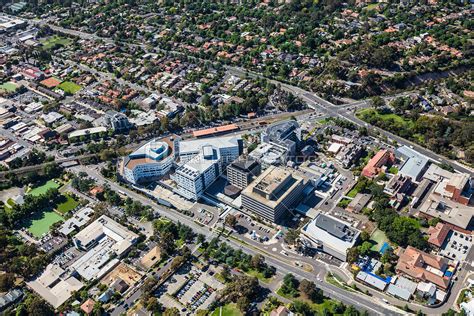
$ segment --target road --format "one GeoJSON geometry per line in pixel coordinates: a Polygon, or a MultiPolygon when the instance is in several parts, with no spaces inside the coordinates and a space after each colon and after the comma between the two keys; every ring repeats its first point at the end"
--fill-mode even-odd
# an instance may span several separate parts
{"type": "MultiPolygon", "coordinates": [[[[210,228],[199,225],[190,218],[178,212],[164,209],[149,199],[116,183],[105,178],[98,172],[94,169],[84,166],[77,166],[72,169],[75,172],[85,172],[90,176],[98,179],[99,183],[107,183],[114,191],[121,191],[131,198],[151,207],[160,215],[176,222],[180,222],[190,227],[198,234],[202,234],[209,240],[218,236],[218,232],[210,228]]],[[[329,297],[342,301],[343,303],[353,305],[360,309],[365,309],[370,313],[376,315],[399,315],[402,311],[395,310],[378,299],[374,304],[374,300],[360,293],[347,291],[334,285],[319,281],[318,285],[325,293],[329,297]]],[[[225,241],[236,249],[241,248],[244,252],[252,255],[257,254],[262,254],[265,258],[267,263],[274,266],[280,276],[291,273],[301,278],[311,280],[318,282],[316,277],[319,271],[308,272],[294,266],[292,261],[280,258],[276,255],[263,250],[229,238],[225,241]]],[[[135,293],[127,301],[132,303],[132,299],[136,299],[141,295],[135,293]]],[[[325,265],[319,264],[318,268],[326,271],[325,265]]]]}
{"type": "MultiPolygon", "coordinates": [[[[361,127],[366,127],[376,131],[390,139],[397,141],[398,144],[408,146],[416,150],[429,158],[435,162],[450,165],[458,171],[472,175],[474,175],[474,169],[458,162],[447,158],[417,144],[396,135],[390,132],[369,124],[357,118],[353,112],[348,110],[343,106],[338,106],[326,100],[325,100],[313,93],[300,88],[273,80],[269,80],[271,83],[280,84],[282,88],[292,92],[307,102],[309,107],[313,109],[334,117],[345,119],[361,127]]],[[[227,67],[228,71],[235,75],[242,76],[259,77],[264,78],[262,75],[246,71],[242,69],[234,67],[227,67]]],[[[356,107],[358,106],[367,107],[368,105],[367,101],[365,100],[347,104],[346,107],[356,107]]],[[[386,96],[387,101],[395,97],[393,96],[386,96]]],[[[408,92],[400,95],[406,95],[410,93],[408,92]]]]}
{"type": "MultiPolygon", "coordinates": [[[[321,98],[312,92],[306,91],[300,88],[273,80],[268,80],[276,84],[300,97],[308,103],[309,107],[326,115],[339,117],[350,121],[359,126],[366,126],[372,128],[391,139],[395,140],[400,144],[406,145],[414,148],[433,160],[439,162],[443,162],[451,165],[460,171],[472,174],[472,169],[436,154],[431,151],[399,137],[391,133],[369,125],[359,119],[352,113],[341,107],[321,98]]],[[[319,287],[329,296],[362,309],[366,309],[373,314],[387,315],[400,314],[398,310],[394,311],[392,307],[388,306],[381,301],[379,297],[371,298],[356,292],[349,292],[335,286],[323,282],[319,283],[319,287]]],[[[215,232],[209,229],[196,224],[192,220],[177,212],[170,213],[159,208],[157,204],[135,192],[125,189],[117,184],[105,179],[98,173],[91,169],[87,169],[87,173],[91,175],[95,173],[95,177],[109,184],[113,189],[122,191],[132,198],[140,201],[145,205],[150,205],[161,215],[169,218],[175,221],[179,221],[193,228],[197,233],[201,233],[208,238],[212,238],[217,236],[215,232]]],[[[227,242],[234,247],[244,249],[245,252],[251,254],[259,253],[264,255],[268,263],[276,267],[279,274],[285,274],[290,272],[302,278],[315,280],[315,273],[305,271],[293,266],[291,262],[285,262],[285,260],[272,255],[258,248],[253,248],[228,238],[227,242]]],[[[57,26],[49,25],[53,30],[91,40],[98,39],[112,43],[111,39],[100,38],[96,35],[62,28],[57,26]]],[[[251,73],[243,69],[234,67],[226,67],[230,72],[242,76],[264,77],[259,74],[251,73]]],[[[441,311],[441,308],[436,310],[429,309],[429,313],[441,311]]],[[[368,106],[364,100],[359,106],[368,106]]],[[[141,46],[143,45],[126,44],[134,46],[141,46]]],[[[38,24],[47,24],[42,22],[35,22],[38,24]]],[[[358,106],[357,102],[351,106],[358,106]]],[[[132,296],[139,295],[134,293],[132,296]]]]}

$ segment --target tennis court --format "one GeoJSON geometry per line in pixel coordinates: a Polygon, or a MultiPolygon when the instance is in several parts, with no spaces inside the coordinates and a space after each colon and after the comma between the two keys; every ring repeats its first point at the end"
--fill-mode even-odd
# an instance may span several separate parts
{"type": "Polygon", "coordinates": [[[378,229],[374,231],[374,232],[371,236],[371,241],[375,242],[371,249],[373,251],[380,251],[384,244],[389,242],[389,241],[384,232],[378,229]]]}

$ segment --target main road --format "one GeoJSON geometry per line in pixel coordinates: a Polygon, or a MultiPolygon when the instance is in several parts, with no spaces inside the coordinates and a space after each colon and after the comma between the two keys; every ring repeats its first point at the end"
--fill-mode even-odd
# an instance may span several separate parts
{"type": "MultiPolygon", "coordinates": [[[[317,286],[323,290],[325,295],[343,302],[343,303],[356,306],[359,309],[367,310],[370,314],[379,315],[399,315],[403,313],[396,308],[386,304],[380,299],[373,299],[361,293],[355,292],[350,292],[334,285],[317,280],[316,275],[319,273],[313,272],[308,272],[294,266],[292,262],[284,259],[277,255],[269,253],[261,249],[252,246],[247,243],[242,243],[229,238],[225,240],[228,244],[237,249],[241,249],[246,253],[253,255],[258,253],[263,255],[267,263],[274,266],[280,275],[291,273],[301,278],[311,280],[317,283],[317,286]]],[[[134,191],[128,189],[122,186],[117,183],[105,178],[95,169],[85,166],[77,166],[70,169],[75,172],[84,171],[90,176],[96,179],[101,183],[109,185],[112,190],[124,192],[129,197],[140,202],[144,205],[151,206],[159,215],[176,222],[180,222],[192,228],[197,233],[203,235],[209,240],[220,235],[209,227],[199,225],[190,218],[176,211],[170,210],[165,210],[160,206],[148,198],[134,191]]],[[[317,265],[322,270],[326,269],[324,265],[317,265]]],[[[134,299],[138,298],[139,294],[132,294],[134,299]]]]}

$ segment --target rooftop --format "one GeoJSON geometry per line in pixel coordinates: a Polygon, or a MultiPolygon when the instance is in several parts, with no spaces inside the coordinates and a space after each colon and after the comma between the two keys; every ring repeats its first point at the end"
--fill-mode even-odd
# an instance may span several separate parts
{"type": "Polygon", "coordinates": [[[442,289],[446,289],[449,285],[450,279],[444,276],[444,272],[447,267],[447,262],[444,258],[429,254],[410,246],[409,246],[400,254],[396,269],[418,280],[432,282],[442,289]]]}
{"type": "Polygon", "coordinates": [[[271,166],[261,174],[246,188],[241,192],[243,194],[268,205],[271,207],[278,205],[291,192],[302,182],[307,182],[308,180],[305,176],[298,172],[284,168],[271,166]]]}
{"type": "Polygon", "coordinates": [[[302,232],[304,235],[317,242],[321,242],[327,246],[345,254],[348,249],[354,246],[360,233],[360,231],[350,226],[351,225],[329,215],[318,213],[314,219],[305,226],[303,227],[302,232]]]}

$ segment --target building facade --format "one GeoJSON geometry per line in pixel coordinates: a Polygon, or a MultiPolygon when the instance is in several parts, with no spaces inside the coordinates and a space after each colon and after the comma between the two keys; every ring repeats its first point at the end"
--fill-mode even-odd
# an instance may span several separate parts
{"type": "Polygon", "coordinates": [[[176,169],[176,172],[171,177],[176,183],[177,187],[175,192],[187,199],[197,201],[204,192],[205,189],[213,183],[222,172],[222,162],[219,149],[210,145],[201,146],[201,152],[176,169]]]}
{"type": "Polygon", "coordinates": [[[242,206],[246,209],[267,220],[273,222],[279,222],[298,201],[302,198],[302,194],[309,181],[307,178],[299,173],[282,168],[272,166],[267,169],[246,188],[242,192],[242,206]]]}
{"type": "Polygon", "coordinates": [[[176,141],[169,139],[158,140],[154,139],[141,147],[124,159],[123,164],[123,177],[129,182],[135,184],[143,182],[156,180],[169,172],[173,164],[175,155],[173,150],[176,141]]]}
{"type": "Polygon", "coordinates": [[[227,178],[230,184],[242,190],[248,186],[254,177],[258,176],[261,171],[261,167],[259,163],[255,159],[249,158],[243,161],[235,161],[228,165],[227,170],[227,178]]]}

